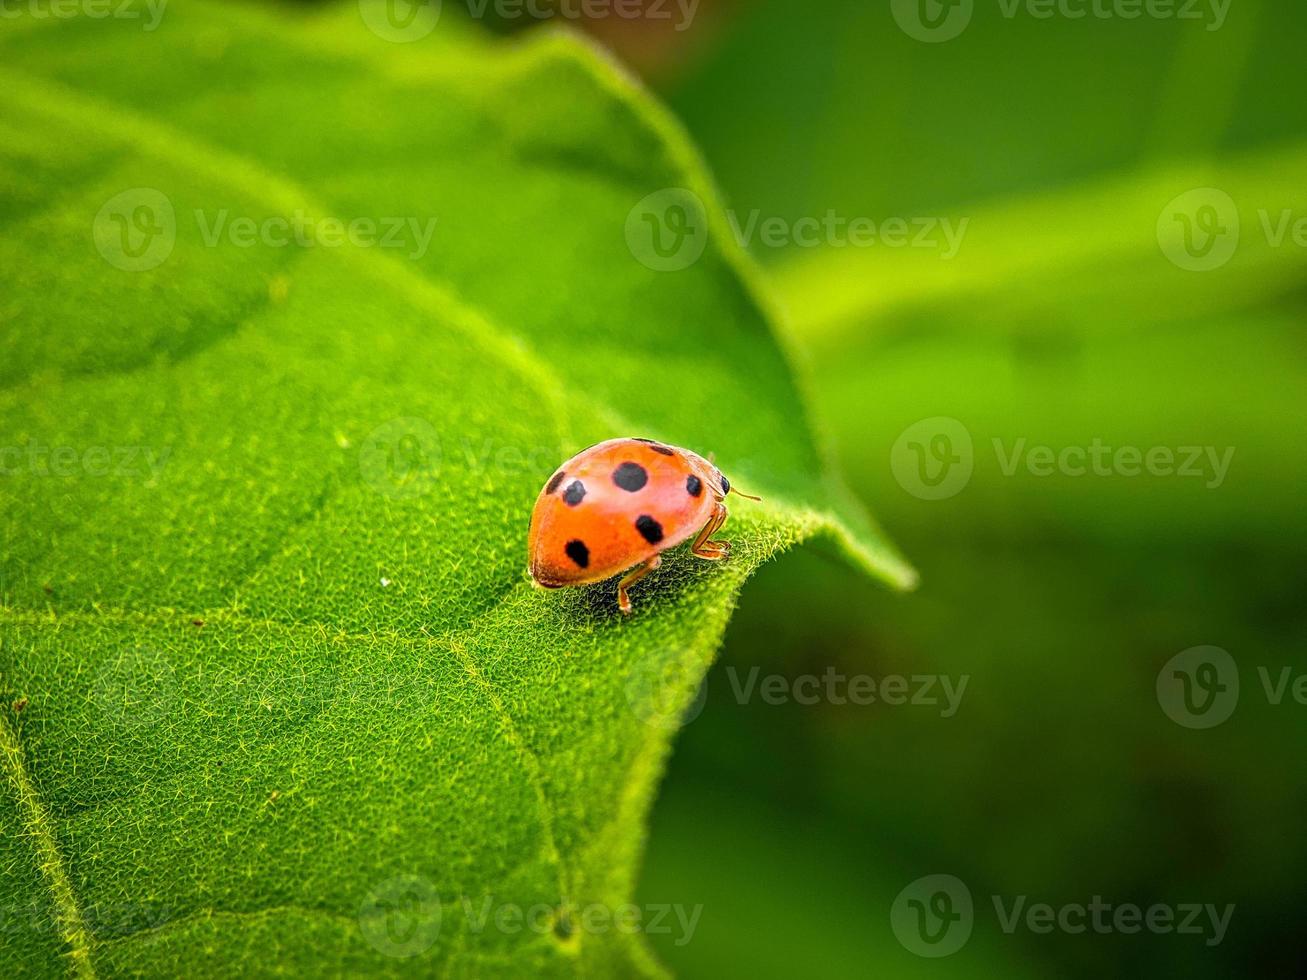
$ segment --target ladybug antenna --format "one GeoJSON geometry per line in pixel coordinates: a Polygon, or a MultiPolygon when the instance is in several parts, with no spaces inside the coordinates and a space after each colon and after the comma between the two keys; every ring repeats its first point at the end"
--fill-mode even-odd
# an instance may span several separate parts
{"type": "Polygon", "coordinates": [[[740,496],[760,502],[761,498],[740,491],[732,486],[730,482],[719,469],[717,474],[723,495],[727,495],[733,492],[740,496]]]}

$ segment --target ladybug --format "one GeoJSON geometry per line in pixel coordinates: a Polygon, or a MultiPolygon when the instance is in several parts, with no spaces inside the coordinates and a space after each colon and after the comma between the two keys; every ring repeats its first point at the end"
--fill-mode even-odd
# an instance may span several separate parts
{"type": "Polygon", "coordinates": [[[659,566],[662,552],[694,536],[690,554],[713,562],[730,556],[730,542],[710,540],[729,516],[723,500],[729,492],[759,500],[732,488],[725,476],[709,461],[690,451],[639,438],[618,438],[599,443],[570,458],[546,483],[533,506],[528,541],[529,571],[534,583],[547,589],[592,584],[626,571],[617,589],[619,611],[627,615],[633,610],[627,589],[659,566]]]}

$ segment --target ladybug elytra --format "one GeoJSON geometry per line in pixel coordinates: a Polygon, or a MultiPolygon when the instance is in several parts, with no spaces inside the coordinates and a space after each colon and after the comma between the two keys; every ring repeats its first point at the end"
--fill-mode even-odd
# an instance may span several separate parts
{"type": "Polygon", "coordinates": [[[660,566],[662,552],[694,537],[690,553],[706,560],[721,560],[730,556],[730,542],[710,540],[729,516],[723,501],[729,492],[758,500],[731,487],[729,481],[711,462],[690,451],[639,438],[619,438],[599,443],[570,458],[545,484],[533,508],[528,541],[529,571],[535,583],[547,589],[592,584],[626,571],[618,586],[618,607],[624,615],[632,611],[627,588],[660,566]]]}

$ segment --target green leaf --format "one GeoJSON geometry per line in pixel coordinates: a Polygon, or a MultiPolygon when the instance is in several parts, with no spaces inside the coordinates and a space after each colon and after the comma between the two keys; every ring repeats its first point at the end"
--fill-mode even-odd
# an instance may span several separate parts
{"type": "Polygon", "coordinates": [[[416,45],[391,44],[362,27],[355,4],[316,14],[171,4],[156,32],[124,19],[19,19],[3,36],[0,170],[5,358],[1,368],[3,562],[0,568],[0,894],[5,896],[3,972],[160,975],[290,971],[495,975],[659,972],[636,933],[603,921],[631,898],[647,812],[677,724],[712,659],[743,581],[760,563],[807,538],[827,538],[863,569],[905,587],[914,575],[859,510],[818,451],[771,304],[728,232],[703,169],[676,126],[602,56],[565,34],[500,46],[446,23],[416,45]],[[647,435],[710,453],[739,486],[766,499],[733,507],[731,562],[715,566],[678,553],[634,590],[635,616],[617,615],[612,585],[543,593],[524,574],[526,522],[535,494],[558,462],[587,444],[618,434],[647,435]],[[679,187],[709,229],[701,257],[673,273],[648,268],[624,231],[637,201],[679,187]],[[376,222],[375,240],[342,238],[332,220],[376,222]],[[391,218],[401,218],[398,249],[380,241],[391,218]]]}

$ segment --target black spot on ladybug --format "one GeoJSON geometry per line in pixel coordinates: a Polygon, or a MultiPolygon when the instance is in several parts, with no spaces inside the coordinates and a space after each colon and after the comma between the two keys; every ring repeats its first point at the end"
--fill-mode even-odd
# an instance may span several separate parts
{"type": "Polygon", "coordinates": [[[568,506],[574,507],[580,504],[586,494],[586,489],[581,481],[577,480],[571,483],[564,492],[562,498],[568,506]]]}
{"type": "Polygon", "coordinates": [[[584,542],[578,539],[575,539],[568,542],[565,547],[565,551],[568,557],[579,567],[583,569],[587,567],[589,563],[589,552],[587,547],[584,542]]]}
{"type": "Polygon", "coordinates": [[[649,515],[641,515],[635,522],[635,526],[639,533],[651,544],[657,544],[663,539],[664,533],[661,524],[649,515]]]}
{"type": "Polygon", "coordinates": [[[645,486],[648,480],[648,474],[644,467],[632,462],[624,462],[614,470],[612,477],[613,481],[619,488],[632,493],[637,492],[645,486]]]}
{"type": "Polygon", "coordinates": [[[688,475],[686,482],[686,488],[689,495],[696,498],[700,496],[702,491],[702,482],[696,475],[688,475]]]}
{"type": "Polygon", "coordinates": [[[560,470],[551,478],[545,488],[545,495],[554,493],[565,477],[565,472],[560,470]]]}

